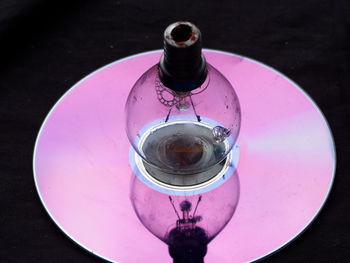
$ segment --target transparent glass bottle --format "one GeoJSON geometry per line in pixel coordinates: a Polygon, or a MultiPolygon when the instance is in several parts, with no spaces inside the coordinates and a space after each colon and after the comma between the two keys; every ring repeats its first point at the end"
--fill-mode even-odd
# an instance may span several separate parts
{"type": "Polygon", "coordinates": [[[188,22],[178,22],[169,26],[164,32],[164,53],[159,63],[147,70],[136,82],[129,94],[125,108],[126,116],[126,131],[131,144],[137,153],[151,166],[164,172],[172,174],[191,174],[203,172],[224,160],[231,150],[237,139],[239,133],[241,120],[241,112],[238,98],[231,84],[220,72],[207,62],[201,51],[201,34],[196,26],[188,22]]]}

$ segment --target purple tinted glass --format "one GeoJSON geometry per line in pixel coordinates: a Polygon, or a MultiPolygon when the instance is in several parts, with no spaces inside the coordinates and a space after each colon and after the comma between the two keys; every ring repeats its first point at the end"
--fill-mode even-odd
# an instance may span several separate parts
{"type": "Polygon", "coordinates": [[[168,243],[169,233],[176,225],[177,221],[184,220],[184,211],[182,211],[182,203],[187,202],[189,206],[187,219],[191,228],[196,226],[202,228],[206,233],[208,243],[223,229],[232,217],[237,205],[239,197],[239,181],[237,171],[225,183],[213,190],[200,194],[192,195],[189,192],[186,196],[174,195],[168,195],[157,191],[151,188],[142,182],[135,176],[132,182],[130,197],[136,213],[143,224],[150,232],[166,243],[168,243]]]}
{"type": "Polygon", "coordinates": [[[237,95],[228,80],[217,70],[208,63],[208,76],[202,86],[188,93],[177,93],[165,87],[158,78],[158,66],[154,65],[141,76],[135,84],[129,94],[125,109],[126,113],[126,129],[128,137],[136,152],[149,163],[169,173],[185,173],[189,174],[204,171],[223,160],[231,150],[239,134],[241,118],[241,110],[237,95]]]}

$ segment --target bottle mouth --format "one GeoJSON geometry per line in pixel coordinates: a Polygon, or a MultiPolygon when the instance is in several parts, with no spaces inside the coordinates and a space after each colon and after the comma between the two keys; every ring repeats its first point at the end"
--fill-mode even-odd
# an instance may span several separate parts
{"type": "Polygon", "coordinates": [[[172,38],[176,43],[180,43],[185,42],[190,39],[193,40],[195,40],[195,36],[194,36],[192,31],[192,27],[186,24],[180,24],[173,28],[170,34],[172,38]]]}
{"type": "Polygon", "coordinates": [[[188,47],[192,45],[197,41],[199,40],[200,36],[200,32],[198,28],[193,24],[189,22],[181,21],[179,21],[168,26],[165,31],[164,34],[164,39],[170,44],[175,47],[184,47],[182,48],[188,47]]]}

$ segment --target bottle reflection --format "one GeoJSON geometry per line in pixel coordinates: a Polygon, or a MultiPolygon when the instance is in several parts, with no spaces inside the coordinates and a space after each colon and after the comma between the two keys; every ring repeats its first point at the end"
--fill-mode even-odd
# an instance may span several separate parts
{"type": "Polygon", "coordinates": [[[172,195],[159,192],[146,185],[133,175],[130,197],[133,207],[138,217],[144,226],[154,235],[168,245],[170,255],[173,259],[174,263],[203,263],[207,250],[207,246],[223,229],[231,219],[237,206],[239,198],[239,180],[237,170],[223,184],[216,188],[204,193],[198,194],[193,191],[174,191],[172,195]]]}

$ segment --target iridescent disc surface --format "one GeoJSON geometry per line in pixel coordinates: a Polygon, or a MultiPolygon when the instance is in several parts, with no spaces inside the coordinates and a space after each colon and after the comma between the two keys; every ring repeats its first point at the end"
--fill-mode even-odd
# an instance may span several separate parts
{"type": "MultiPolygon", "coordinates": [[[[209,63],[222,72],[234,87],[240,100],[242,111],[242,125],[238,141],[239,149],[238,170],[241,190],[239,203],[235,214],[229,224],[208,246],[208,253],[205,258],[206,263],[224,263],[253,261],[274,252],[292,240],[308,226],[321,209],[328,195],[334,178],[335,162],[334,146],[330,130],[323,115],[314,103],[295,83],[276,71],[258,62],[232,54],[206,49],[205,55],[209,63]]],[[[139,221],[130,203],[129,194],[132,170],[129,164],[129,144],[124,127],[124,106],[129,90],[140,75],[159,60],[161,52],[155,51],[126,58],[106,66],[89,75],[68,91],[55,105],[44,122],[37,139],[34,154],[34,177],[39,195],[45,208],[58,227],[72,239],[87,250],[107,260],[123,263],[156,262],[172,262],[165,244],[148,232],[139,221]]]]}

